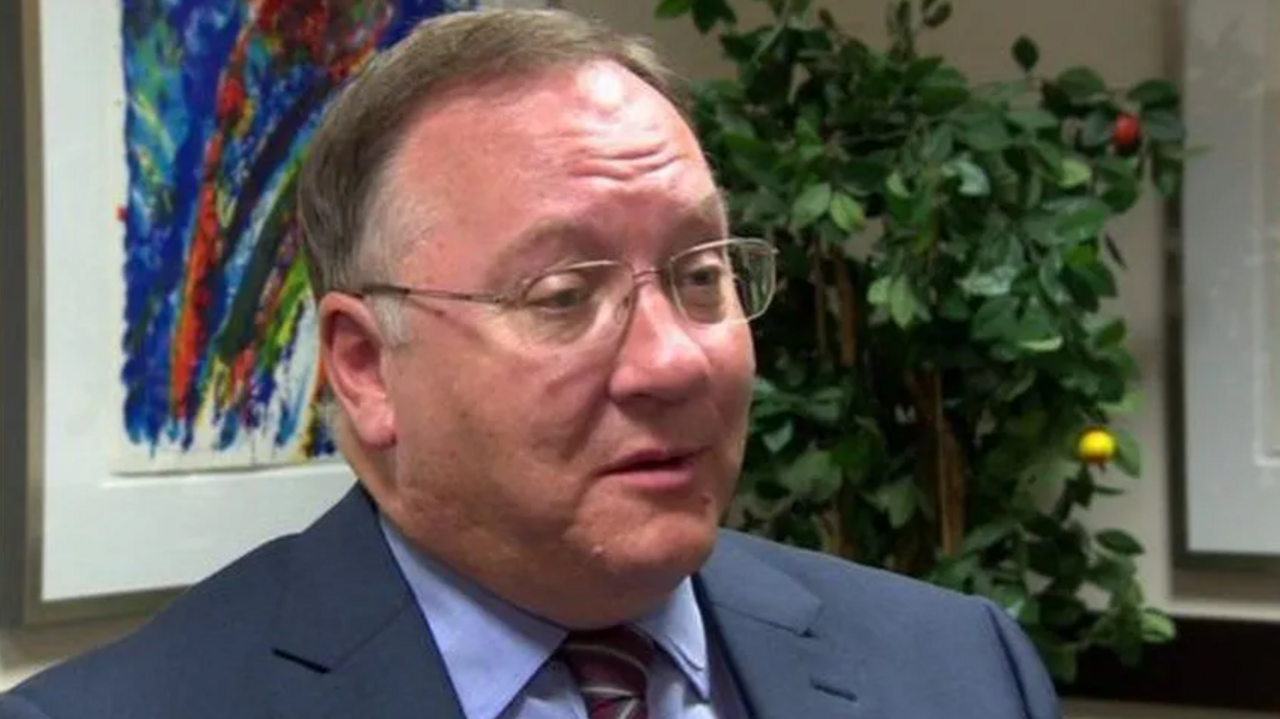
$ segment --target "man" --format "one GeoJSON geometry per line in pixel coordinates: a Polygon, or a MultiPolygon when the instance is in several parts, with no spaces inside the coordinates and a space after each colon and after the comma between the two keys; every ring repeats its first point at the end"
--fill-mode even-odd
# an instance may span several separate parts
{"type": "Polygon", "coordinates": [[[667,73],[646,47],[568,13],[506,10],[458,14],[431,21],[367,69],[336,101],[314,139],[300,183],[299,205],[321,319],[320,348],[337,407],[340,447],[361,481],[339,505],[302,534],[273,542],[198,585],[136,634],[22,684],[0,702],[3,719],[332,717],[510,719],[613,717],[1050,719],[1059,715],[1051,684],[1016,625],[989,603],[718,529],[742,461],[754,361],[748,321],[764,311],[773,293],[773,252],[765,242],[731,237],[714,181],[667,73]]]}

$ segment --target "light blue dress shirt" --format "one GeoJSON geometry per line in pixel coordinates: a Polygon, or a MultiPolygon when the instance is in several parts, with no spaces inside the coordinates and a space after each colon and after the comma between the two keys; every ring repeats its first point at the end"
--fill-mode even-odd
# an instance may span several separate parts
{"type": "MultiPolygon", "coordinates": [[[[585,705],[566,667],[558,661],[548,661],[568,632],[515,607],[411,547],[399,532],[384,521],[382,527],[392,552],[431,630],[467,719],[587,719],[585,705]]],[[[690,580],[686,579],[665,604],[635,624],[660,646],[651,674],[647,697],[650,719],[746,719],[746,714],[722,655],[711,647],[690,580]]]]}

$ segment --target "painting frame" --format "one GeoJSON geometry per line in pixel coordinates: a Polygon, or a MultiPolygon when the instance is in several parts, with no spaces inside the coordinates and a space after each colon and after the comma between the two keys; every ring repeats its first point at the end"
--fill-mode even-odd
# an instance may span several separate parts
{"type": "Polygon", "coordinates": [[[112,364],[102,355],[62,344],[69,322],[87,335],[113,315],[97,311],[103,295],[91,291],[102,269],[95,240],[117,239],[118,227],[70,225],[81,216],[115,217],[109,195],[124,186],[116,169],[101,158],[123,156],[116,106],[104,101],[93,72],[119,65],[89,34],[113,25],[102,13],[119,12],[118,3],[79,4],[58,0],[23,0],[0,9],[0,50],[6,61],[0,71],[0,91],[18,100],[0,111],[0,235],[8,260],[0,265],[0,335],[10,340],[0,348],[0,473],[0,626],[15,627],[154,612],[194,583],[268,540],[305,528],[355,484],[354,474],[341,460],[264,468],[216,468],[120,477],[86,450],[98,413],[114,410],[94,394],[95,388],[115,379],[101,368],[112,364]],[[90,79],[68,91],[64,75],[87,72],[90,79]],[[74,253],[64,251],[72,237],[81,242],[74,253]],[[87,472],[66,471],[72,459],[87,472]]]}
{"type": "Polygon", "coordinates": [[[1280,74],[1267,69],[1280,57],[1280,51],[1246,39],[1250,31],[1280,24],[1280,6],[1270,0],[1211,0],[1181,0],[1177,67],[1181,67],[1189,145],[1205,148],[1188,160],[1184,187],[1165,265],[1169,381],[1168,424],[1171,452],[1171,544],[1174,569],[1205,572],[1280,575],[1280,532],[1258,540],[1239,536],[1238,528],[1266,526],[1245,519],[1254,511],[1280,501],[1280,437],[1263,427],[1280,427],[1280,402],[1264,402],[1280,395],[1280,312],[1266,309],[1280,299],[1278,252],[1265,252],[1279,238],[1266,236],[1280,219],[1280,202],[1266,199],[1280,188],[1280,134],[1266,128],[1267,120],[1280,127],[1280,109],[1267,82],[1280,86],[1280,74]],[[1223,76],[1245,85],[1224,88],[1223,76]],[[1231,521],[1240,527],[1223,529],[1231,521]]]}

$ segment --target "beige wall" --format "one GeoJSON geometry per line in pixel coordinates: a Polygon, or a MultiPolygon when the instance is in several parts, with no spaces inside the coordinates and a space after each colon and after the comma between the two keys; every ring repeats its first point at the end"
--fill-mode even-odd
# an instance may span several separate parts
{"type": "MultiPolygon", "coordinates": [[[[1145,447],[1145,475],[1128,496],[1112,502],[1095,513],[1094,522],[1124,525],[1139,534],[1149,549],[1141,570],[1152,600],[1178,613],[1280,619],[1280,585],[1249,577],[1197,577],[1171,571],[1166,454],[1173,451],[1164,426],[1165,343],[1161,265],[1166,245],[1157,204],[1148,201],[1117,227],[1132,269],[1122,277],[1122,309],[1131,322],[1134,345],[1144,369],[1145,407],[1133,426],[1145,447]]],[[[1148,76],[1172,72],[1169,60],[1170,38],[1177,37],[1175,0],[987,0],[983,2],[958,2],[955,20],[931,41],[932,48],[945,53],[976,77],[996,77],[1011,70],[1006,47],[1024,32],[1038,40],[1047,67],[1085,62],[1099,68],[1110,80],[1121,83],[1148,76]]],[[[657,22],[652,19],[652,0],[569,0],[563,5],[604,17],[623,29],[653,34],[684,71],[697,77],[723,71],[715,45],[700,38],[687,21],[657,22]]],[[[11,684],[43,665],[105,641],[135,625],[131,620],[0,634],[0,688],[11,684]]],[[[1093,703],[1072,703],[1068,714],[1075,719],[1240,719],[1253,715],[1093,703]]],[[[848,25],[869,37],[881,37],[881,3],[877,0],[831,2],[848,25]]]]}

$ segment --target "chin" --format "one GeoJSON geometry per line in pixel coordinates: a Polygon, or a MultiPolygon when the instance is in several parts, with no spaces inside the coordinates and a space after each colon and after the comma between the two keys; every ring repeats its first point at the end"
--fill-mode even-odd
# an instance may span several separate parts
{"type": "Polygon", "coordinates": [[[686,514],[656,518],[632,532],[621,533],[611,541],[606,560],[610,573],[661,591],[668,591],[686,577],[698,571],[712,552],[718,535],[717,523],[706,518],[686,514]]]}

